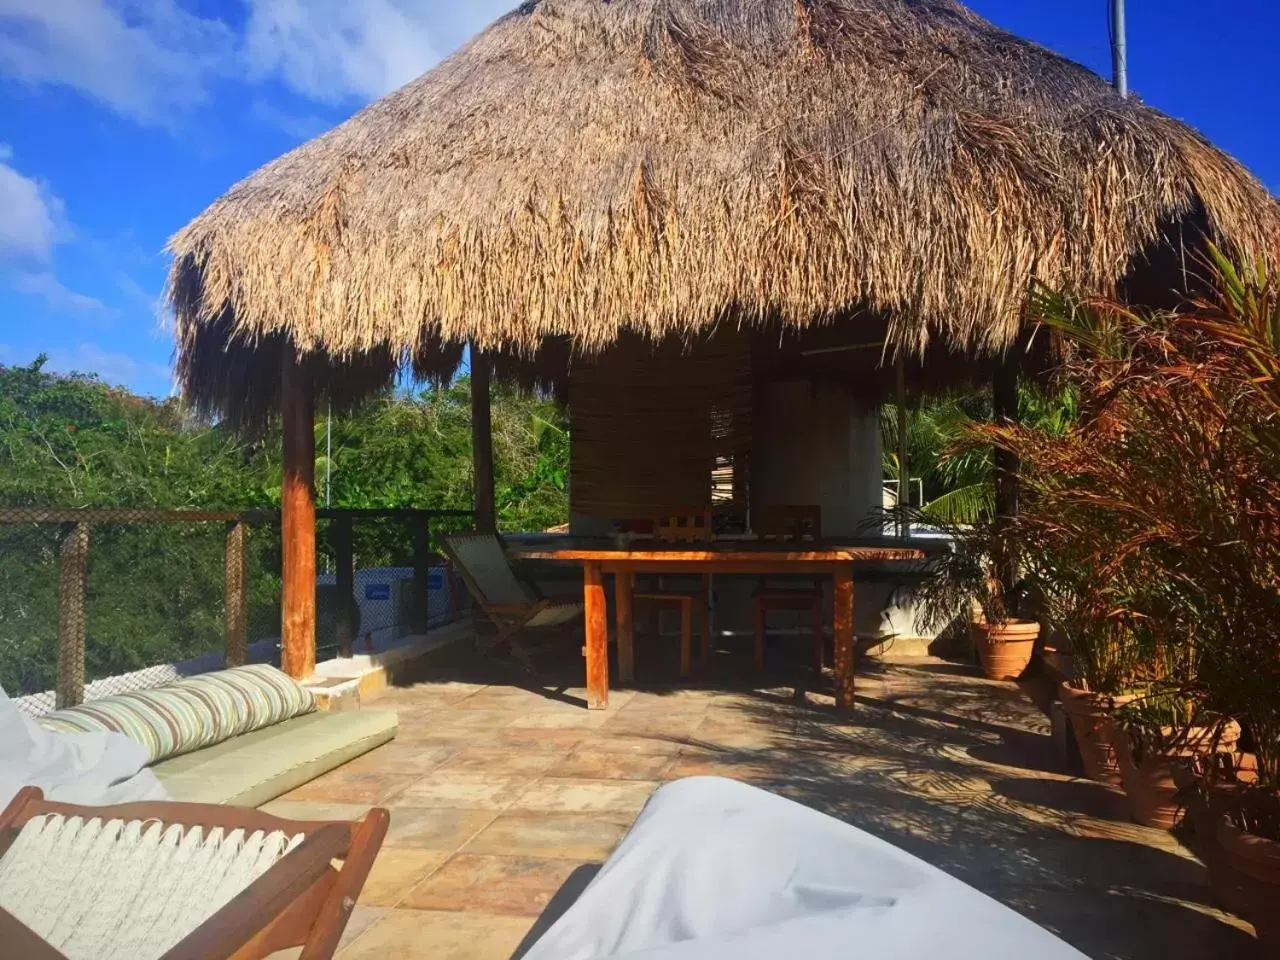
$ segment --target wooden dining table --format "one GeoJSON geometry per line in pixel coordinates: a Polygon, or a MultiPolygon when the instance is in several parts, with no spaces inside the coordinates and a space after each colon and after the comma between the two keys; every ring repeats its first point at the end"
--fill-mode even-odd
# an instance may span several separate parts
{"type": "MultiPolygon", "coordinates": [[[[854,563],[923,560],[924,551],[909,547],[767,545],[762,543],[727,542],[692,545],[636,545],[615,548],[551,547],[528,546],[509,550],[513,559],[578,565],[582,567],[586,641],[584,649],[588,708],[607,709],[609,688],[608,631],[604,577],[614,575],[619,682],[634,681],[634,632],[633,595],[636,574],[750,575],[773,576],[800,574],[832,577],[834,605],[834,663],[837,707],[852,708],[855,684],[854,563]]],[[[710,638],[704,635],[704,663],[710,638]]]]}

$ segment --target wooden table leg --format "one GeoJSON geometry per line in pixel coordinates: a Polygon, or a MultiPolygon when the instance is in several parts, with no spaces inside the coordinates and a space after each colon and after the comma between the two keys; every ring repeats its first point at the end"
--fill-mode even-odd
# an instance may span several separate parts
{"type": "Polygon", "coordinates": [[[607,638],[607,612],[602,570],[598,563],[586,563],[584,567],[584,605],[586,642],[585,647],[587,699],[589,709],[606,709],[608,704],[608,689],[609,679],[607,638]]]}
{"type": "Polygon", "coordinates": [[[633,599],[635,574],[623,571],[616,574],[615,578],[618,667],[618,678],[621,683],[632,683],[635,678],[634,637],[634,604],[633,599]]]}
{"type": "Polygon", "coordinates": [[[842,569],[833,574],[833,603],[835,693],[837,709],[851,709],[855,702],[855,642],[854,619],[854,587],[851,569],[842,569]]]}

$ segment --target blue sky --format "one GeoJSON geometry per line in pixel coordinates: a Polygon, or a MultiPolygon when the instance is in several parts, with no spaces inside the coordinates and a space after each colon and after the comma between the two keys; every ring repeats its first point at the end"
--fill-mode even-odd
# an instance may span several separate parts
{"type": "MultiPolygon", "coordinates": [[[[167,262],[161,250],[168,237],[241,177],[430,67],[517,0],[0,0],[0,364],[25,363],[43,351],[55,370],[93,372],[147,394],[169,393],[172,342],[157,307],[167,262]]],[[[1189,122],[1280,192],[1280,70],[1274,69],[1273,48],[1280,31],[1280,5],[1271,0],[1129,0],[1131,88],[1148,102],[1189,122]]],[[[972,0],[971,7],[996,23],[1109,75],[1106,0],[972,0]]]]}

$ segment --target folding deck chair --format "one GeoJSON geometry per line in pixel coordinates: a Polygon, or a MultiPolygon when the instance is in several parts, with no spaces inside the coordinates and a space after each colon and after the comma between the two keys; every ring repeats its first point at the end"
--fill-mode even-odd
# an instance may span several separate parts
{"type": "Polygon", "coordinates": [[[529,653],[544,649],[546,645],[535,649],[527,648],[518,642],[515,635],[525,629],[557,629],[583,616],[582,601],[542,597],[534,585],[521,582],[514,573],[499,537],[492,533],[467,533],[444,537],[443,548],[480,608],[498,631],[495,637],[477,640],[477,648],[486,653],[504,643],[508,645],[514,658],[531,673],[537,673],[529,653]]]}
{"type": "Polygon", "coordinates": [[[387,810],[375,809],[358,822],[303,822],[280,819],[254,810],[171,802],[137,803],[111,807],[88,807],[47,801],[38,787],[23,788],[0,816],[0,955],[35,960],[256,960],[277,951],[301,946],[304,960],[332,957],[390,823],[387,810]]]}

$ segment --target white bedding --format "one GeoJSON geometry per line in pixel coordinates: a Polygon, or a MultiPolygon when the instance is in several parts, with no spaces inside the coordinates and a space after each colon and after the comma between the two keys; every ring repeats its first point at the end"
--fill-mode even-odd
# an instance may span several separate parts
{"type": "Polygon", "coordinates": [[[1046,960],[1086,960],[1084,955],[1015,912],[922,861],[865,832],[793,802],[736,782],[717,778],[695,778],[668,785],[653,796],[626,838],[573,906],[533,946],[523,960],[597,960],[602,957],[659,960],[814,960],[857,957],[872,960],[988,960],[1013,956],[1046,960]]]}
{"type": "Polygon", "coordinates": [[[0,688],[0,811],[6,806],[21,787],[29,785],[42,787],[46,798],[85,805],[109,805],[138,801],[167,799],[167,793],[147,766],[148,754],[142,746],[124,735],[112,733],[55,734],[21,713],[0,688]]]}

